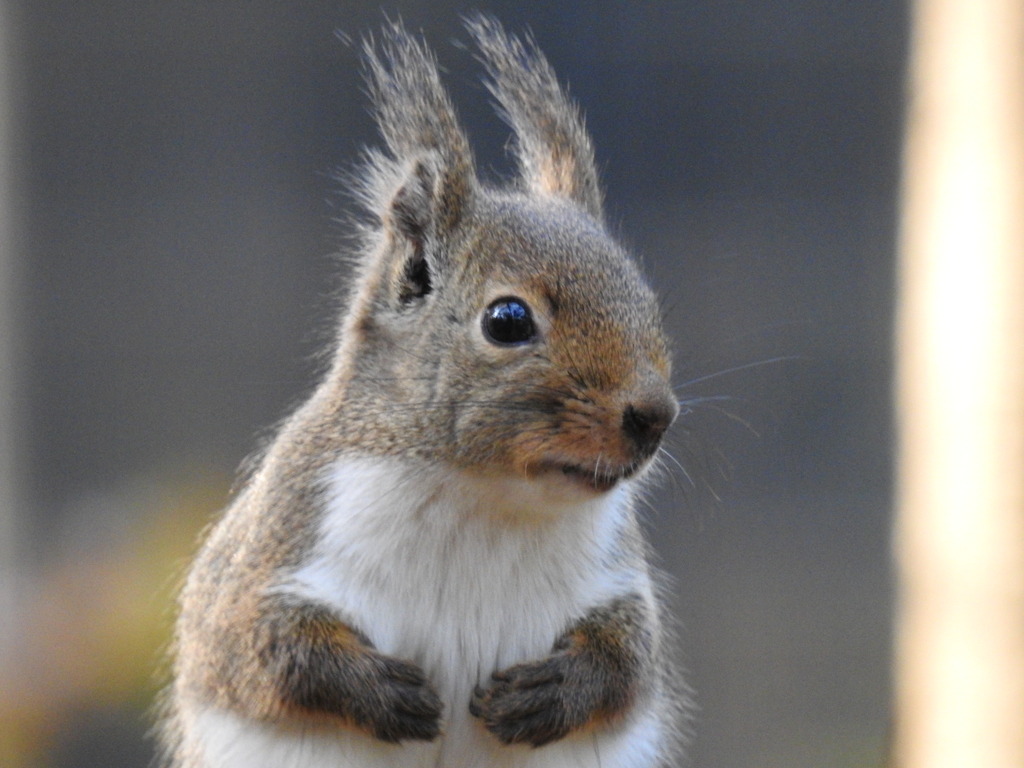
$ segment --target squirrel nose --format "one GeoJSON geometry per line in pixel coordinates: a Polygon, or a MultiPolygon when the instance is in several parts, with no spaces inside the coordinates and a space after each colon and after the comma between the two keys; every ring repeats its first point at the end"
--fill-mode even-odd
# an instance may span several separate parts
{"type": "Polygon", "coordinates": [[[652,455],[657,448],[664,433],[677,416],[679,408],[675,400],[666,399],[662,401],[630,404],[625,407],[622,419],[622,431],[632,443],[639,460],[652,455]]]}

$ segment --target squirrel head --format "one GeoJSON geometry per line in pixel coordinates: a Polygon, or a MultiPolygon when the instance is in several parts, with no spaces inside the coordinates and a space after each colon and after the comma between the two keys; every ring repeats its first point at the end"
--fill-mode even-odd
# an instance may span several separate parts
{"type": "Polygon", "coordinates": [[[625,251],[607,234],[592,146],[577,109],[559,86],[550,66],[531,40],[509,36],[495,20],[481,16],[467,22],[489,74],[488,86],[515,134],[519,179],[507,189],[488,188],[477,180],[472,152],[441,82],[433,54],[398,23],[387,26],[380,46],[366,44],[367,77],[386,151],[369,152],[359,196],[374,221],[364,227],[356,278],[335,362],[326,386],[337,409],[332,419],[346,447],[374,454],[415,456],[490,475],[514,476],[585,494],[604,493],[647,466],[679,410],[670,385],[670,359],[656,298],[625,251]]]}

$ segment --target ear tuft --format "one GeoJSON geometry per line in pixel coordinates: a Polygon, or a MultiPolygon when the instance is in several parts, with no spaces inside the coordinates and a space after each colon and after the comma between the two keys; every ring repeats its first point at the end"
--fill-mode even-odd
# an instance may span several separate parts
{"type": "Polygon", "coordinates": [[[386,24],[379,46],[372,39],[365,42],[366,78],[378,125],[391,156],[380,154],[371,155],[364,199],[382,213],[388,208],[398,229],[409,238],[449,237],[460,220],[475,186],[475,165],[467,138],[459,125],[452,103],[441,83],[435,58],[422,41],[409,35],[400,21],[386,24]]]}
{"type": "Polygon", "coordinates": [[[502,115],[515,132],[517,155],[523,180],[529,190],[535,193],[562,196],[578,203],[598,220],[603,220],[603,197],[594,160],[594,152],[578,108],[561,88],[551,67],[530,36],[521,39],[508,34],[494,17],[478,14],[466,20],[467,28],[476,40],[490,79],[487,85],[499,104],[502,115]]]}

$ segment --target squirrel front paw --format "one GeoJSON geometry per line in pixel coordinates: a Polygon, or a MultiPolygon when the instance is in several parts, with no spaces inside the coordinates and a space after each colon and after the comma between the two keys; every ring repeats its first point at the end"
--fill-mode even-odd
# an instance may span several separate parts
{"type": "Polygon", "coordinates": [[[356,724],[368,730],[378,739],[392,743],[408,740],[432,741],[440,734],[443,705],[437,693],[420,668],[413,663],[369,652],[367,661],[372,670],[374,679],[365,681],[366,685],[361,687],[368,694],[364,700],[351,701],[351,717],[356,724]]]}
{"type": "Polygon", "coordinates": [[[431,741],[440,734],[443,706],[439,696],[422,669],[416,663],[379,653],[364,635],[341,622],[326,607],[310,604],[293,605],[267,601],[261,658],[276,681],[279,694],[286,706],[300,711],[335,716],[383,741],[394,743],[406,740],[431,741]]]}
{"type": "Polygon", "coordinates": [[[469,706],[470,713],[482,720],[486,728],[505,744],[528,743],[538,747],[560,739],[586,724],[600,714],[604,703],[602,676],[594,671],[582,656],[568,652],[561,652],[537,662],[521,664],[493,674],[490,688],[477,686],[469,706]]]}

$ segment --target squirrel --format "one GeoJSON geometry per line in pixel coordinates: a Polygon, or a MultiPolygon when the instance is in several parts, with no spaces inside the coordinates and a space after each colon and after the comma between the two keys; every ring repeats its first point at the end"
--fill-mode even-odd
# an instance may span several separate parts
{"type": "Polygon", "coordinates": [[[608,233],[592,146],[581,116],[531,36],[511,36],[494,18],[479,15],[466,21],[486,69],[488,88],[515,136],[518,179],[500,188],[478,181],[471,150],[427,44],[395,21],[364,45],[368,89],[386,149],[367,151],[356,195],[369,214],[353,247],[354,276],[330,363],[311,397],[288,418],[198,553],[181,592],[164,734],[166,763],[177,768],[436,768],[654,768],[674,763],[680,702],[647,549],[633,505],[679,408],[670,384],[670,356],[656,297],[627,253],[608,233]]]}

